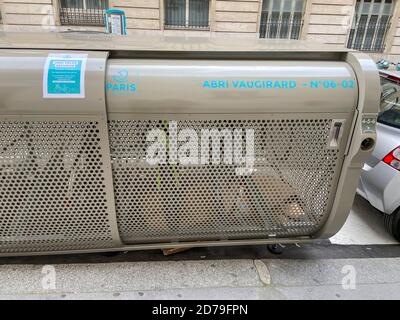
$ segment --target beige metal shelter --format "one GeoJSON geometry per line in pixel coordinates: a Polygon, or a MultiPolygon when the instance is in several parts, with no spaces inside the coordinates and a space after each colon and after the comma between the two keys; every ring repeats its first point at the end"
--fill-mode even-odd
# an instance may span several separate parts
{"type": "Polygon", "coordinates": [[[0,33],[0,255],[11,255],[62,253],[225,245],[235,245],[303,242],[332,236],[341,228],[350,210],[361,168],[376,140],[375,125],[379,99],[379,80],[374,62],[366,55],[344,49],[333,49],[304,42],[189,38],[137,38],[95,34],[63,33],[0,33]],[[148,154],[161,156],[153,163],[148,154]]]}

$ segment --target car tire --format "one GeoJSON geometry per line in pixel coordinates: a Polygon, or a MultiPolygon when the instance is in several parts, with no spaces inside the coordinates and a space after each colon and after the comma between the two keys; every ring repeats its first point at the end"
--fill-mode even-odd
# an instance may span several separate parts
{"type": "Polygon", "coordinates": [[[396,240],[400,241],[400,209],[399,209],[391,214],[384,214],[384,223],[385,227],[392,235],[396,240]]]}
{"type": "Polygon", "coordinates": [[[282,254],[284,251],[284,247],[283,247],[279,244],[269,244],[268,246],[267,244],[267,249],[273,254],[282,254]]]}

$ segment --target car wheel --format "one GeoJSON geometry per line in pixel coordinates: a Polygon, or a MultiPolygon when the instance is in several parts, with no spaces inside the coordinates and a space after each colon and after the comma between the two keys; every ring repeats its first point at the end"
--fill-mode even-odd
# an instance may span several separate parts
{"type": "Polygon", "coordinates": [[[271,244],[267,245],[267,248],[271,253],[276,254],[282,254],[284,250],[284,246],[283,248],[280,244],[271,244]]]}
{"type": "Polygon", "coordinates": [[[400,241],[400,209],[398,209],[398,210],[389,215],[390,214],[384,214],[384,223],[386,228],[393,236],[396,240],[400,241]]]}

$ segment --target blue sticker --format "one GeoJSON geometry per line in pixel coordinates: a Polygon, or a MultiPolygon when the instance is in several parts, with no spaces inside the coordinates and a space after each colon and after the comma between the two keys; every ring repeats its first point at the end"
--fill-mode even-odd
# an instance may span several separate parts
{"type": "Polygon", "coordinates": [[[43,98],[85,98],[85,71],[87,56],[86,54],[50,54],[46,61],[43,80],[43,98]]]}

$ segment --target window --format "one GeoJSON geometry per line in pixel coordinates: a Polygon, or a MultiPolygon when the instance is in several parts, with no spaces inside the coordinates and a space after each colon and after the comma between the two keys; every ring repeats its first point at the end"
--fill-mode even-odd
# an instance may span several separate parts
{"type": "Polygon", "coordinates": [[[383,78],[381,78],[381,86],[382,90],[381,97],[381,104],[380,109],[381,111],[378,117],[378,122],[394,127],[395,127],[400,129],[400,86],[393,82],[383,78]]]}
{"type": "Polygon", "coordinates": [[[183,28],[206,29],[209,27],[209,0],[165,0],[165,28],[183,28]]]}
{"type": "Polygon", "coordinates": [[[105,25],[105,15],[104,10],[108,9],[108,0],[59,0],[60,16],[60,21],[62,25],[80,25],[101,26],[105,25]]]}
{"type": "Polygon", "coordinates": [[[301,29],[303,22],[303,17],[305,4],[305,0],[263,0],[260,28],[260,38],[272,38],[295,39],[299,39],[301,29]]]}
{"type": "Polygon", "coordinates": [[[387,31],[390,25],[390,21],[393,11],[393,4],[392,0],[357,0],[353,22],[350,32],[348,43],[349,48],[365,51],[376,52],[384,51],[384,42],[387,31]]]}

